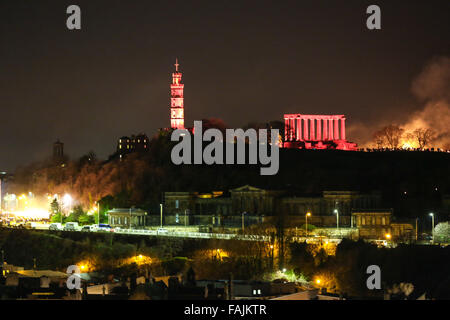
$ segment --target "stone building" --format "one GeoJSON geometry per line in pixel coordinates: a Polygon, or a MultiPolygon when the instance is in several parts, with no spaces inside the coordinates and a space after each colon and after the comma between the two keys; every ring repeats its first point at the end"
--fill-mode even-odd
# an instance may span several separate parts
{"type": "Polygon", "coordinates": [[[367,209],[381,207],[381,197],[379,193],[364,194],[354,191],[325,191],[320,194],[312,195],[303,195],[285,190],[268,190],[247,185],[227,191],[215,191],[207,193],[193,192],[164,192],[164,216],[179,216],[182,221],[184,217],[191,217],[190,222],[192,222],[192,217],[199,216],[211,216],[214,221],[213,225],[220,225],[222,220],[229,220],[234,218],[238,224],[244,214],[246,221],[254,220],[255,224],[262,221],[262,217],[276,216],[281,212],[289,216],[290,221],[303,225],[306,213],[311,213],[308,223],[317,224],[321,226],[336,226],[336,220],[335,209],[339,214],[340,224],[350,226],[350,218],[352,210],[356,208],[367,209]]]}
{"type": "Polygon", "coordinates": [[[130,228],[136,228],[134,229],[144,228],[148,225],[146,220],[147,216],[147,212],[143,210],[139,209],[131,208],[115,208],[108,211],[108,222],[111,227],[130,228]]]}
{"type": "Polygon", "coordinates": [[[124,136],[120,138],[119,139],[117,145],[117,153],[121,155],[122,155],[134,152],[147,152],[149,147],[149,138],[143,133],[141,133],[137,135],[131,135],[131,137],[124,136]]]}
{"type": "Polygon", "coordinates": [[[385,240],[413,240],[415,232],[414,227],[408,223],[392,222],[393,210],[391,209],[377,210],[371,209],[373,210],[356,210],[352,212],[352,218],[354,225],[358,230],[359,238],[385,240]]]}

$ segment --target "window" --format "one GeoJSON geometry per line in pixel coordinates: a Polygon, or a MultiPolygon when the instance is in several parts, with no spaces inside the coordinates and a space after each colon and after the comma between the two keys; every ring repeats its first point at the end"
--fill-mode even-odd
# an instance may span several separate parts
{"type": "Polygon", "coordinates": [[[175,200],[175,208],[178,209],[179,209],[179,200],[175,200]]]}

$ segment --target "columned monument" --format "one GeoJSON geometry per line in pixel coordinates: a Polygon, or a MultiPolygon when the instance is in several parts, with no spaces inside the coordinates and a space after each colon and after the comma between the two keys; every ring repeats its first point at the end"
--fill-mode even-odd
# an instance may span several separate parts
{"type": "Polygon", "coordinates": [[[314,115],[292,114],[284,114],[285,128],[285,138],[283,146],[287,148],[314,149],[329,149],[348,150],[357,151],[357,144],[346,141],[345,122],[346,119],[344,115],[314,115]]]}

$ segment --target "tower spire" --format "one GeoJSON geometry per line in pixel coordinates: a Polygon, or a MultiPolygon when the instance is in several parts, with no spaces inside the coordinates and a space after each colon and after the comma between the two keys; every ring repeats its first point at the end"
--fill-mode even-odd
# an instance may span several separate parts
{"type": "Polygon", "coordinates": [[[171,96],[171,103],[170,105],[171,113],[170,117],[171,121],[171,128],[176,129],[184,129],[184,95],[183,97],[184,84],[181,84],[182,74],[179,70],[179,66],[178,59],[177,57],[175,65],[176,71],[172,73],[171,96]]]}

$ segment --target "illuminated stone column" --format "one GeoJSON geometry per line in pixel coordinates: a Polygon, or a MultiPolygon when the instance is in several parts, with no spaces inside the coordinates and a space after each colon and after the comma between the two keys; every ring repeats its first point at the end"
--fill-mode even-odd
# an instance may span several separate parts
{"type": "Polygon", "coordinates": [[[290,140],[296,140],[294,139],[295,133],[295,120],[296,119],[292,118],[290,120],[290,140]]]}
{"type": "Polygon", "coordinates": [[[321,140],[323,139],[322,136],[322,130],[321,126],[322,122],[322,119],[318,118],[320,119],[317,119],[317,123],[316,138],[317,140],[321,140]]]}
{"type": "Polygon", "coordinates": [[[324,119],[323,122],[323,140],[328,140],[328,119],[324,119]]]}
{"type": "Polygon", "coordinates": [[[339,140],[339,121],[338,119],[334,119],[334,138],[335,140],[339,140]]]}
{"type": "Polygon", "coordinates": [[[345,121],[346,119],[344,118],[339,119],[341,120],[341,140],[346,140],[345,127],[345,121]]]}
{"type": "Polygon", "coordinates": [[[296,140],[299,141],[297,140],[302,140],[301,122],[301,118],[296,118],[296,126],[297,124],[296,131],[296,140]]]}
{"type": "Polygon", "coordinates": [[[285,134],[284,136],[286,141],[288,141],[289,127],[289,119],[287,118],[283,119],[285,120],[285,134]]]}
{"type": "Polygon", "coordinates": [[[315,119],[313,118],[309,119],[311,120],[310,129],[310,135],[309,139],[311,140],[315,140],[315,119]]]}
{"type": "Polygon", "coordinates": [[[306,118],[302,119],[304,120],[303,133],[303,138],[304,140],[308,140],[308,119],[306,118]]]}
{"type": "Polygon", "coordinates": [[[329,140],[334,140],[333,129],[333,119],[329,119],[328,121],[329,125],[328,131],[329,135],[329,140]]]}

